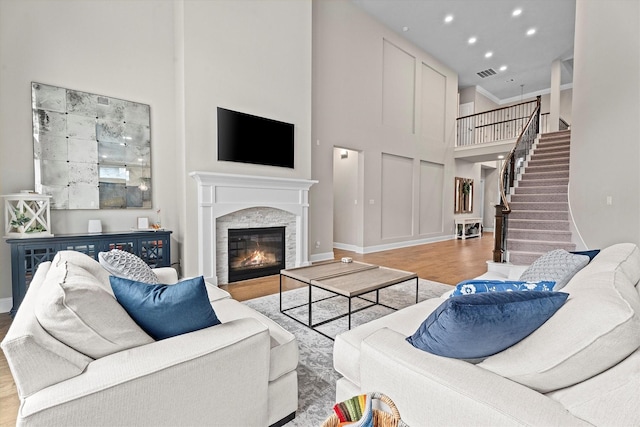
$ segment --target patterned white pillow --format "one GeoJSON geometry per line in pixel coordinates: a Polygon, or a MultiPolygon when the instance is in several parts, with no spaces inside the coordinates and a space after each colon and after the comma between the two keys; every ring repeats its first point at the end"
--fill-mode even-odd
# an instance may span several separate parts
{"type": "Polygon", "coordinates": [[[98,256],[100,264],[112,275],[149,284],[159,284],[158,278],[152,270],[142,259],[131,253],[117,249],[113,249],[108,252],[100,252],[98,256]]]}
{"type": "Polygon", "coordinates": [[[520,276],[519,280],[528,282],[547,281],[555,281],[556,283],[552,290],[557,291],[564,287],[575,274],[589,263],[590,258],[586,255],[582,255],[572,254],[563,249],[557,249],[546,253],[531,264],[520,276]]]}

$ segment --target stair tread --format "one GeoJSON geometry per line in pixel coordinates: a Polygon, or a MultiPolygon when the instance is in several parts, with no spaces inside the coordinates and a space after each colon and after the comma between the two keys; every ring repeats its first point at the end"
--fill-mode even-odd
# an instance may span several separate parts
{"type": "Polygon", "coordinates": [[[513,196],[524,197],[535,196],[556,196],[560,195],[562,196],[566,196],[566,193],[558,192],[553,192],[549,193],[514,193],[510,195],[513,196]]]}
{"type": "MultiPolygon", "coordinates": [[[[564,220],[544,219],[528,219],[524,218],[522,219],[512,219],[512,221],[521,221],[540,222],[555,222],[569,222],[568,220],[564,220]]],[[[539,212],[537,211],[531,211],[534,212],[539,212]]],[[[560,212],[565,212],[563,211],[557,211],[560,212]]]]}
{"type": "Polygon", "coordinates": [[[576,246],[571,240],[572,232],[570,228],[568,197],[568,191],[571,157],[571,131],[559,131],[541,135],[536,144],[517,183],[510,191],[510,204],[513,215],[509,220],[507,252],[510,260],[524,264],[529,264],[552,248],[563,248],[569,250],[576,246]]]}
{"type": "Polygon", "coordinates": [[[571,234],[571,231],[559,230],[534,229],[513,228],[511,227],[510,226],[509,231],[515,231],[531,233],[532,232],[541,232],[555,234],[571,234]]]}
{"type": "Polygon", "coordinates": [[[512,204],[516,203],[517,204],[538,205],[548,205],[562,203],[569,203],[565,201],[551,201],[547,202],[535,201],[532,202],[528,201],[515,201],[510,203],[512,204]]]}
{"type": "Polygon", "coordinates": [[[514,239],[508,238],[507,241],[516,242],[528,242],[533,243],[536,245],[546,244],[567,246],[573,243],[570,242],[563,242],[559,241],[545,240],[533,241],[525,239],[514,239]]]}

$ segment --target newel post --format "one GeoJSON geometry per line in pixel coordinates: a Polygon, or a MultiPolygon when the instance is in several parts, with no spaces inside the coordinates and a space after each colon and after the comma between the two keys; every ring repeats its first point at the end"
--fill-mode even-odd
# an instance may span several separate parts
{"type": "Polygon", "coordinates": [[[504,205],[500,204],[495,206],[495,218],[494,239],[493,262],[503,262],[503,257],[504,249],[503,245],[504,241],[503,237],[505,228],[505,223],[506,217],[503,212],[504,205]]]}

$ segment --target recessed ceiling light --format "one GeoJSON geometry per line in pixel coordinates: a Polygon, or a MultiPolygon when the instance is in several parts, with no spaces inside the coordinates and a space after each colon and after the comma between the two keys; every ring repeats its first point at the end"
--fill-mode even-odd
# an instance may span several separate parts
{"type": "Polygon", "coordinates": [[[445,23],[449,23],[453,21],[454,18],[453,15],[447,15],[446,17],[445,15],[444,21],[445,23]]]}
{"type": "Polygon", "coordinates": [[[468,39],[468,43],[471,44],[472,44],[476,43],[477,39],[476,37],[471,37],[468,39]]]}
{"type": "Polygon", "coordinates": [[[515,9],[512,13],[513,18],[514,17],[518,16],[522,13],[522,9],[518,8],[519,9],[515,9]]]}
{"type": "Polygon", "coordinates": [[[526,36],[531,36],[535,34],[536,33],[536,29],[534,28],[529,29],[526,33],[528,35],[526,36]]]}
{"type": "Polygon", "coordinates": [[[493,52],[489,51],[488,52],[484,54],[485,58],[489,58],[493,56],[493,52]]]}
{"type": "Polygon", "coordinates": [[[508,67],[506,65],[502,65],[499,69],[499,71],[503,72],[507,70],[508,67]]]}
{"type": "Polygon", "coordinates": [[[504,155],[500,155],[499,154],[498,159],[504,159],[504,155]]]}
{"type": "Polygon", "coordinates": [[[409,31],[409,27],[405,26],[402,28],[403,33],[404,32],[405,32],[409,31]]]}

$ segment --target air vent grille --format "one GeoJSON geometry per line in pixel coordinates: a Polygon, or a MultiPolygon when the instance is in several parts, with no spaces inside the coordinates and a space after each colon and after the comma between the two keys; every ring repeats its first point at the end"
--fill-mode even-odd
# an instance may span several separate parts
{"type": "Polygon", "coordinates": [[[484,78],[497,74],[496,71],[491,68],[487,69],[476,73],[481,77],[484,78]]]}

